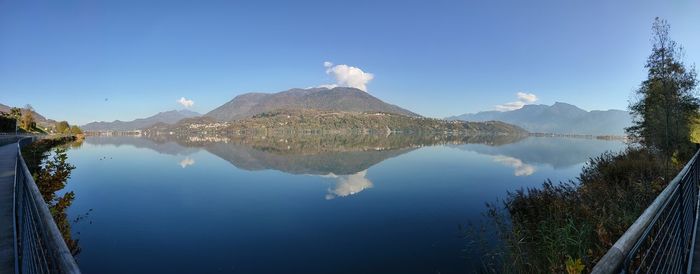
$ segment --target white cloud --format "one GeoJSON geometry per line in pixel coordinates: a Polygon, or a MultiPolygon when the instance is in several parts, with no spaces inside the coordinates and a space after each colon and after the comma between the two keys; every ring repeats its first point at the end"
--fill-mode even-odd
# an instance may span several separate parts
{"type": "Polygon", "coordinates": [[[505,103],[500,105],[496,105],[496,109],[499,111],[507,111],[516,110],[521,108],[526,104],[520,101],[515,101],[517,102],[513,102],[505,103]]]}
{"type": "Polygon", "coordinates": [[[182,97],[178,100],[177,101],[178,103],[187,108],[188,108],[194,105],[194,101],[190,99],[186,99],[185,97],[182,97]]]}
{"type": "Polygon", "coordinates": [[[332,173],[322,177],[334,178],[338,181],[331,186],[328,190],[328,194],[324,197],[328,200],[333,199],[336,197],[344,197],[356,194],[368,188],[372,188],[373,184],[366,176],[366,170],[350,175],[336,175],[332,173]]]}
{"type": "Polygon", "coordinates": [[[334,65],[333,63],[326,61],[324,65],[327,74],[333,76],[337,83],[329,85],[323,85],[319,87],[322,87],[339,86],[356,88],[367,92],[367,85],[375,76],[371,73],[365,72],[361,69],[356,67],[350,66],[344,64],[338,65],[334,65]]]}
{"type": "Polygon", "coordinates": [[[536,95],[532,93],[518,92],[517,95],[519,101],[526,103],[533,103],[538,100],[537,96],[536,95]]]}
{"type": "Polygon", "coordinates": [[[182,168],[185,168],[194,164],[195,164],[195,160],[189,157],[186,157],[186,158],[180,161],[179,164],[182,168]]]}
{"type": "Polygon", "coordinates": [[[516,95],[519,101],[504,103],[505,104],[496,105],[496,110],[501,111],[507,111],[516,110],[522,108],[525,104],[530,104],[535,102],[540,99],[534,94],[533,93],[517,92],[516,95]]]}
{"type": "Polygon", "coordinates": [[[521,160],[513,157],[499,155],[494,157],[494,161],[514,168],[514,176],[527,176],[532,175],[535,171],[535,167],[531,165],[523,163],[521,160]]]}

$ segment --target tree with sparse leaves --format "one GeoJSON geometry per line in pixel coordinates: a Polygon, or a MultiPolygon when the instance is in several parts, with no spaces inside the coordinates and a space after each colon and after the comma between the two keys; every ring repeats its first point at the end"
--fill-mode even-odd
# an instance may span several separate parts
{"type": "Polygon", "coordinates": [[[668,159],[686,159],[693,151],[693,145],[690,140],[691,130],[691,125],[696,117],[700,107],[700,103],[694,95],[694,91],[698,83],[694,67],[688,67],[681,61],[682,49],[675,41],[671,40],[669,33],[670,27],[666,20],[656,18],[652,28],[653,32],[652,40],[653,48],[645,66],[648,70],[648,78],[641,85],[637,92],[639,100],[632,103],[630,107],[634,120],[633,126],[627,129],[628,134],[634,137],[647,147],[657,150],[668,159]]]}
{"type": "Polygon", "coordinates": [[[23,111],[22,112],[20,123],[20,127],[24,129],[24,130],[31,131],[36,127],[36,124],[33,113],[33,107],[30,105],[26,105],[23,111]]]}

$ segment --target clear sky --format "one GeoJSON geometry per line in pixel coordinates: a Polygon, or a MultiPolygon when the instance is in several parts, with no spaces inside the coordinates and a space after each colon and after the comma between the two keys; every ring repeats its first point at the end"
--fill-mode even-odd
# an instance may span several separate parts
{"type": "Polygon", "coordinates": [[[645,77],[644,62],[650,51],[650,29],[654,17],[659,16],[669,20],[672,38],[686,48],[685,62],[691,64],[700,62],[700,1],[392,1],[124,1],[50,1],[0,0],[0,103],[15,106],[30,104],[47,117],[81,124],[98,120],[128,120],[184,107],[176,101],[183,97],[195,103],[189,109],[204,113],[245,92],[275,92],[297,87],[303,88],[336,83],[343,74],[357,72],[368,92],[383,100],[433,118],[492,109],[506,103],[518,101],[517,92],[530,103],[535,95],[538,103],[568,102],[586,109],[625,109],[633,91],[645,77]],[[324,62],[332,62],[334,66],[324,66],[324,62]]]}

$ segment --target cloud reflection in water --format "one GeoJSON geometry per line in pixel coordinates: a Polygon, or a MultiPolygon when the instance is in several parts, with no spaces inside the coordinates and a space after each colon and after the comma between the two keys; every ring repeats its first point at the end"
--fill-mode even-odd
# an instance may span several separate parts
{"type": "Polygon", "coordinates": [[[493,157],[496,162],[509,166],[513,167],[515,169],[514,174],[516,176],[528,176],[533,174],[536,170],[534,166],[524,163],[519,159],[513,157],[498,155],[493,157]]]}
{"type": "Polygon", "coordinates": [[[366,176],[367,169],[363,171],[349,175],[336,175],[332,173],[321,177],[332,178],[337,181],[331,185],[328,190],[328,194],[324,197],[328,200],[333,199],[337,197],[344,197],[356,194],[366,189],[373,187],[373,184],[366,176]]]}
{"type": "Polygon", "coordinates": [[[189,156],[179,162],[179,165],[183,168],[185,168],[194,164],[195,164],[195,160],[191,158],[189,156]]]}

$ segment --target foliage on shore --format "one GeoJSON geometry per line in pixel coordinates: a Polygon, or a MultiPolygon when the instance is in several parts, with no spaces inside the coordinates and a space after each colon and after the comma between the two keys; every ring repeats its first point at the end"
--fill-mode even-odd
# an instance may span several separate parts
{"type": "Polygon", "coordinates": [[[32,175],[61,233],[66,244],[73,255],[77,255],[80,251],[78,240],[73,238],[71,232],[71,222],[68,218],[66,211],[73,202],[75,195],[72,191],[59,195],[57,193],[64,188],[70,176],[71,171],[76,167],[67,162],[66,146],[71,144],[79,139],[74,136],[41,139],[36,141],[22,148],[22,154],[26,164],[32,175]]]}

